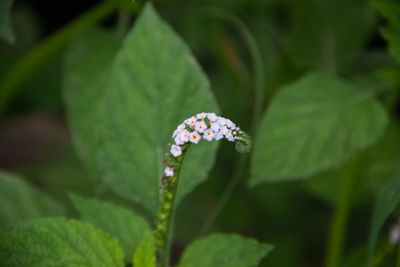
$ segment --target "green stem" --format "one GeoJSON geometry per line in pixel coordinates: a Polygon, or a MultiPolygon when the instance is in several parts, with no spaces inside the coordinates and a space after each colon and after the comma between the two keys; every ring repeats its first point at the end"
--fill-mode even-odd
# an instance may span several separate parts
{"type": "Polygon", "coordinates": [[[174,166],[174,175],[171,177],[167,177],[163,178],[161,186],[162,190],[163,190],[160,195],[160,207],[159,212],[157,217],[155,234],[156,244],[159,248],[159,262],[161,267],[168,267],[170,260],[170,253],[172,242],[173,236],[172,231],[175,212],[175,200],[179,182],[180,172],[184,158],[186,154],[187,150],[190,146],[190,143],[182,150],[182,155],[176,158],[169,159],[169,166],[174,166]]]}
{"type": "Polygon", "coordinates": [[[211,229],[215,222],[218,215],[226,204],[240,180],[243,174],[247,160],[247,155],[241,155],[236,166],[235,175],[229,182],[222,194],[217,203],[209,215],[198,234],[199,237],[207,234],[211,229]]]}
{"type": "Polygon", "coordinates": [[[38,66],[44,63],[63,47],[80,31],[97,22],[111,13],[117,8],[119,3],[116,1],[104,1],[61,29],[51,36],[44,40],[36,46],[26,55],[15,64],[10,70],[4,79],[0,83],[0,119],[3,115],[9,101],[16,93],[22,84],[34,73],[38,66]]]}
{"type": "Polygon", "coordinates": [[[322,57],[323,61],[322,64],[324,69],[328,72],[335,74],[337,66],[336,67],[335,41],[335,37],[334,33],[330,30],[329,30],[325,32],[324,39],[323,53],[322,57]]]}
{"type": "MultiPolygon", "coordinates": [[[[207,13],[224,20],[235,26],[246,44],[250,54],[252,61],[255,81],[254,86],[255,90],[254,95],[254,101],[252,119],[251,133],[254,139],[261,116],[264,99],[264,68],[261,51],[253,35],[246,25],[238,18],[232,14],[216,8],[209,8],[205,9],[207,13]]],[[[199,233],[200,236],[206,234],[212,227],[215,222],[218,215],[221,211],[228,201],[243,174],[248,157],[247,155],[242,155],[238,161],[234,176],[229,182],[224,191],[203,225],[199,233]]]]}
{"type": "Polygon", "coordinates": [[[388,243],[382,247],[378,252],[376,252],[369,265],[368,266],[372,267],[376,267],[381,266],[382,263],[387,256],[392,253],[394,247],[392,244],[388,243]]]}
{"type": "Polygon", "coordinates": [[[118,24],[117,28],[118,32],[118,36],[122,39],[123,39],[129,28],[131,17],[131,13],[129,9],[123,7],[122,6],[118,12],[118,24]]]}
{"type": "Polygon", "coordinates": [[[396,267],[400,267],[400,241],[397,245],[397,262],[396,267]]]}
{"type": "Polygon", "coordinates": [[[342,177],[341,185],[337,203],[335,209],[331,225],[330,230],[326,255],[325,267],[336,267],[340,266],[341,262],[342,252],[344,244],[349,213],[351,205],[351,201],[354,187],[356,180],[357,175],[356,174],[359,165],[360,157],[356,157],[355,161],[351,161],[347,167],[346,171],[342,177]]]}
{"type": "Polygon", "coordinates": [[[256,40],[251,32],[245,24],[239,18],[232,14],[223,10],[215,8],[206,8],[205,10],[208,14],[232,24],[238,31],[245,43],[248,49],[251,59],[253,67],[254,83],[254,97],[252,121],[252,125],[251,132],[254,137],[257,131],[257,127],[261,116],[264,100],[264,66],[261,51],[258,45],[256,40]]]}

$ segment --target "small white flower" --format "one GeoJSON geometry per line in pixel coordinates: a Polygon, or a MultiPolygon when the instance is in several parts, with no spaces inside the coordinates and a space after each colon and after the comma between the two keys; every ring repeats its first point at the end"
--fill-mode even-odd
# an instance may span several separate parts
{"type": "Polygon", "coordinates": [[[170,153],[176,157],[180,156],[182,153],[181,147],[177,145],[172,145],[171,148],[170,152],[172,152],[170,153]]]}
{"type": "Polygon", "coordinates": [[[178,129],[176,129],[173,134],[172,137],[173,138],[174,138],[178,135],[179,135],[181,131],[178,129]]]}
{"type": "Polygon", "coordinates": [[[221,132],[217,132],[216,134],[215,132],[214,139],[218,141],[219,140],[223,138],[223,134],[221,132]]]}
{"type": "Polygon", "coordinates": [[[210,129],[211,128],[214,132],[218,132],[219,131],[221,127],[218,123],[214,122],[213,123],[212,121],[210,129]]]}
{"type": "Polygon", "coordinates": [[[218,117],[217,120],[217,121],[220,125],[221,126],[227,125],[226,124],[226,119],[222,117],[218,117]]]}
{"type": "Polygon", "coordinates": [[[185,143],[189,141],[190,133],[190,132],[185,129],[186,130],[183,130],[180,134],[180,136],[183,142],[185,143]]]}
{"type": "Polygon", "coordinates": [[[217,119],[218,118],[216,114],[214,113],[207,113],[207,117],[211,122],[215,122],[217,119]]]}
{"type": "Polygon", "coordinates": [[[167,166],[164,171],[165,175],[168,176],[173,176],[174,174],[174,169],[168,166],[167,166]]]}
{"type": "Polygon", "coordinates": [[[229,141],[233,142],[235,140],[231,132],[232,131],[228,131],[225,135],[225,136],[228,140],[229,141]]]}
{"type": "Polygon", "coordinates": [[[196,117],[192,116],[192,117],[187,119],[186,121],[185,119],[185,123],[190,126],[194,126],[197,120],[196,117]]]}
{"type": "Polygon", "coordinates": [[[198,132],[194,131],[190,133],[190,142],[197,144],[198,144],[199,140],[200,142],[201,137],[198,132]]]}
{"type": "Polygon", "coordinates": [[[205,122],[203,121],[199,121],[195,123],[195,130],[199,132],[199,133],[203,133],[207,128],[207,126],[205,122]]]}
{"type": "Polygon", "coordinates": [[[225,121],[226,125],[230,128],[235,128],[236,126],[231,120],[227,119],[225,119],[225,121]]]}
{"type": "Polygon", "coordinates": [[[198,114],[195,116],[199,119],[205,119],[207,115],[205,112],[203,112],[198,114]]]}
{"type": "Polygon", "coordinates": [[[185,130],[186,126],[185,123],[180,124],[177,128],[177,130],[181,131],[185,130]]]}
{"type": "Polygon", "coordinates": [[[175,140],[175,144],[178,145],[183,145],[185,142],[183,138],[182,137],[182,133],[181,133],[177,135],[174,140],[175,140]]]}
{"type": "Polygon", "coordinates": [[[227,127],[226,126],[222,126],[220,130],[220,132],[224,135],[226,135],[229,131],[227,127]]]}
{"type": "Polygon", "coordinates": [[[210,142],[211,141],[212,141],[214,136],[214,132],[210,129],[208,129],[204,132],[203,136],[203,140],[204,139],[210,142]]]}

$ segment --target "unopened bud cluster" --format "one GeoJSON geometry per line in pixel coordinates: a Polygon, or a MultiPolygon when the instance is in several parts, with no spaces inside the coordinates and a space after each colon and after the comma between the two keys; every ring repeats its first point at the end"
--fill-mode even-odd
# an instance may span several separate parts
{"type": "Polygon", "coordinates": [[[203,139],[209,142],[213,140],[219,140],[224,138],[232,142],[236,142],[236,147],[239,152],[249,152],[251,144],[249,136],[246,134],[230,120],[216,115],[215,113],[208,113],[202,112],[187,119],[177,127],[172,136],[174,143],[170,145],[170,153],[166,153],[166,158],[164,161],[167,165],[164,170],[165,176],[161,177],[160,190],[160,209],[157,218],[155,237],[156,237],[156,246],[163,247],[166,241],[166,236],[170,223],[171,211],[173,207],[178,183],[179,175],[183,160],[187,150],[191,144],[197,144],[203,139]]]}

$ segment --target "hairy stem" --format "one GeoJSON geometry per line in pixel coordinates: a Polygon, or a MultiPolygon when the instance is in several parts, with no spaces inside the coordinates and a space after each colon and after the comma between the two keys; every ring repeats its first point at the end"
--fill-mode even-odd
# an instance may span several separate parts
{"type": "Polygon", "coordinates": [[[35,71],[38,67],[49,59],[63,47],[81,30],[94,24],[114,11],[118,6],[118,1],[104,1],[61,29],[59,30],[53,35],[47,38],[37,45],[14,65],[0,83],[0,119],[4,113],[9,100],[14,96],[19,88],[35,71]]]}
{"type": "Polygon", "coordinates": [[[182,166],[183,160],[190,145],[189,143],[182,151],[182,155],[176,158],[169,158],[169,165],[174,167],[174,175],[170,177],[163,177],[160,186],[162,191],[160,195],[160,207],[159,212],[157,217],[155,235],[156,242],[156,246],[159,247],[159,262],[161,267],[168,267],[170,260],[170,253],[172,242],[173,237],[172,233],[172,229],[175,211],[175,200],[179,182],[180,173],[182,166]]]}
{"type": "Polygon", "coordinates": [[[326,256],[325,267],[336,267],[340,266],[341,262],[342,252],[344,245],[345,238],[347,225],[351,203],[354,186],[356,182],[358,167],[360,160],[360,155],[354,161],[350,161],[344,174],[341,178],[341,185],[338,198],[332,220],[328,239],[328,243],[327,247],[326,256]]]}

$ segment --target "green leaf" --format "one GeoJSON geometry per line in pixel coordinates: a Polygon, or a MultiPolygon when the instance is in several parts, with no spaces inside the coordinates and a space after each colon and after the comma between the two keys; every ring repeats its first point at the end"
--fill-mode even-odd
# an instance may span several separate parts
{"type": "Polygon", "coordinates": [[[385,136],[371,148],[367,150],[367,158],[365,163],[363,179],[366,180],[368,189],[378,195],[392,175],[396,173],[400,164],[400,150],[398,149],[400,146],[400,126],[396,120],[393,120],[388,127],[385,136]]]}
{"type": "Polygon", "coordinates": [[[97,119],[100,102],[104,95],[111,69],[112,60],[117,51],[119,44],[117,36],[113,32],[97,29],[91,29],[78,36],[73,42],[66,52],[64,68],[63,87],[67,112],[68,123],[72,133],[73,142],[78,155],[88,171],[94,176],[97,170],[96,153],[96,149],[97,139],[95,133],[95,127],[98,123],[97,119]]]}
{"type": "Polygon", "coordinates": [[[37,162],[23,167],[20,171],[25,177],[29,177],[29,181],[35,184],[40,184],[40,189],[48,194],[71,210],[73,209],[68,193],[73,192],[77,194],[91,195],[98,194],[105,191],[104,185],[92,179],[88,179],[86,170],[83,167],[71,145],[70,146],[65,147],[61,153],[43,161],[37,162]]]}
{"type": "Polygon", "coordinates": [[[28,184],[18,176],[0,171],[0,228],[11,226],[16,223],[28,219],[38,218],[48,216],[54,216],[63,215],[65,211],[63,207],[48,196],[28,184]]]}
{"type": "Polygon", "coordinates": [[[10,21],[10,10],[13,0],[1,0],[0,3],[0,37],[1,37],[6,40],[10,43],[14,43],[14,37],[10,21]]]}
{"type": "Polygon", "coordinates": [[[155,267],[156,265],[156,248],[154,244],[154,240],[153,235],[152,233],[149,233],[143,240],[136,251],[134,255],[133,264],[133,266],[138,267],[155,267]]]}
{"type": "Polygon", "coordinates": [[[252,239],[246,238],[233,234],[212,234],[193,243],[186,249],[178,266],[181,267],[198,267],[207,266],[224,267],[222,266],[236,267],[257,266],[260,260],[264,257],[269,254],[273,247],[272,245],[265,244],[261,244],[252,239]]]}
{"type": "Polygon", "coordinates": [[[292,26],[290,43],[288,42],[290,51],[293,58],[299,67],[314,67],[323,65],[333,67],[337,64],[346,63],[346,59],[358,53],[364,44],[368,39],[375,26],[375,18],[374,13],[367,0],[355,0],[351,1],[343,0],[302,0],[304,1],[290,0],[292,11],[292,26]],[[355,13],[357,17],[355,20],[355,13]]]}
{"type": "Polygon", "coordinates": [[[130,210],[110,203],[96,200],[96,199],[85,198],[72,194],[70,196],[71,200],[81,216],[83,220],[88,222],[103,230],[112,236],[118,239],[125,253],[125,258],[127,262],[131,261],[131,254],[135,251],[146,234],[151,232],[150,227],[144,218],[135,214],[130,210]]]}
{"type": "MultiPolygon", "coordinates": [[[[384,137],[371,147],[366,150],[362,157],[362,168],[357,168],[358,173],[356,174],[359,178],[357,185],[354,191],[353,199],[357,202],[361,202],[368,197],[378,195],[383,187],[391,176],[397,171],[400,164],[400,150],[398,149],[400,146],[400,128],[396,121],[392,121],[388,126],[384,137]]],[[[304,182],[306,189],[325,200],[332,203],[336,202],[338,195],[337,193],[340,187],[340,181],[339,177],[345,175],[347,165],[337,170],[333,170],[321,173],[304,182]]]]}
{"type": "Polygon", "coordinates": [[[263,182],[277,181],[306,178],[319,172],[339,167],[358,152],[363,149],[374,144],[383,133],[388,121],[386,113],[382,106],[374,98],[374,92],[370,90],[363,90],[331,75],[319,73],[310,74],[298,81],[281,89],[276,95],[262,121],[257,139],[255,143],[251,169],[251,184],[253,185],[263,182]]]}
{"type": "Polygon", "coordinates": [[[383,36],[388,40],[389,44],[389,48],[392,55],[400,62],[400,5],[399,1],[395,0],[375,0],[371,3],[391,22],[389,25],[381,29],[383,36]]]}
{"type": "Polygon", "coordinates": [[[400,170],[389,180],[381,192],[377,200],[373,213],[370,231],[369,246],[369,256],[371,260],[377,239],[381,228],[383,224],[388,217],[399,204],[400,202],[400,170]]]}
{"type": "Polygon", "coordinates": [[[400,27],[389,26],[387,27],[382,29],[381,31],[383,35],[389,42],[389,50],[394,57],[400,62],[400,27]]]}
{"type": "Polygon", "coordinates": [[[0,232],[0,261],[4,267],[31,266],[51,267],[58,266],[69,266],[73,267],[78,266],[109,267],[123,267],[123,253],[116,240],[89,224],[73,220],[68,220],[60,218],[50,218],[48,219],[41,219],[24,222],[7,231],[0,232]]]}
{"type": "MultiPolygon", "coordinates": [[[[98,132],[100,140],[97,157],[103,180],[116,192],[129,199],[141,202],[148,210],[154,214],[158,207],[159,182],[165,166],[162,162],[164,153],[168,151],[167,143],[171,141],[173,130],[185,119],[198,112],[207,111],[218,112],[218,108],[210,87],[209,82],[187,47],[171,28],[158,17],[149,3],[138,19],[134,28],[128,35],[114,61],[109,86],[106,93],[98,123],[98,132]]],[[[198,184],[205,179],[214,161],[218,142],[203,142],[190,149],[183,165],[178,192],[177,203],[198,184]]]]}

